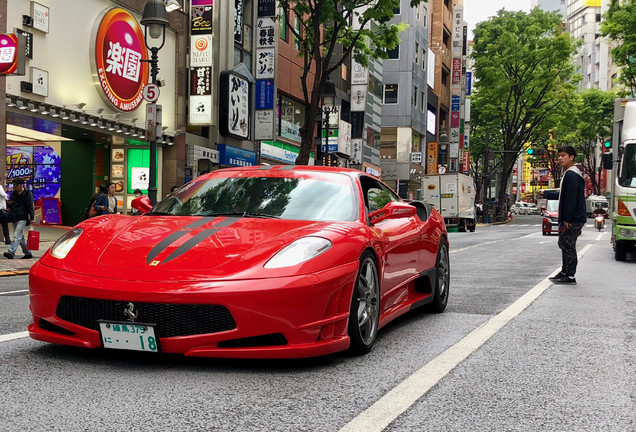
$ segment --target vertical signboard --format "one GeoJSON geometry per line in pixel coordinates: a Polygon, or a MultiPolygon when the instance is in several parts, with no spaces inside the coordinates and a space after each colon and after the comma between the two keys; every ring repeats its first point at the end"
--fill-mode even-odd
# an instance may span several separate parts
{"type": "Polygon", "coordinates": [[[250,99],[249,82],[246,78],[235,72],[231,71],[223,71],[220,76],[220,89],[221,93],[220,104],[220,131],[222,135],[245,140],[250,138],[250,99]]]}
{"type": "Polygon", "coordinates": [[[426,173],[426,174],[431,175],[437,174],[438,155],[437,148],[438,147],[437,142],[429,142],[427,145],[426,173]]]}
{"type": "MultiPolygon", "coordinates": [[[[453,11],[452,36],[452,60],[451,83],[451,100],[449,150],[450,161],[449,172],[457,172],[459,167],[458,159],[460,156],[460,142],[461,110],[462,88],[462,60],[464,32],[463,13],[463,8],[459,7],[455,7],[453,11]]],[[[463,160],[459,161],[463,165],[463,160]]]]}
{"type": "Polygon", "coordinates": [[[213,11],[213,0],[192,0],[190,10],[190,56],[189,115],[188,122],[192,125],[213,125],[212,109],[213,93],[212,77],[213,61],[212,15],[213,11]]]}
{"type": "Polygon", "coordinates": [[[254,140],[274,140],[274,127],[275,115],[274,106],[276,70],[277,44],[277,28],[279,24],[275,19],[277,10],[276,5],[276,0],[258,0],[257,7],[256,29],[254,33],[256,50],[256,68],[255,73],[256,77],[255,96],[255,132],[254,140]]]}

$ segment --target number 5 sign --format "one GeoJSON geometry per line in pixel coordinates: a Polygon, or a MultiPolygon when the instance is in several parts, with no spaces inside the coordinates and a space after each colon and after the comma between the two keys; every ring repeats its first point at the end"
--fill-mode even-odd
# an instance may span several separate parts
{"type": "Polygon", "coordinates": [[[159,93],[159,88],[156,84],[152,83],[149,83],[144,87],[143,92],[143,96],[144,100],[150,103],[156,102],[158,99],[160,92],[159,93]]]}

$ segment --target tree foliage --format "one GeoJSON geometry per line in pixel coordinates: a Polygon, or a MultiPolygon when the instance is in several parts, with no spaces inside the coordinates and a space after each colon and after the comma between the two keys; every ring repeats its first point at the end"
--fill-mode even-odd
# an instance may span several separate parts
{"type": "Polygon", "coordinates": [[[615,63],[621,67],[621,72],[618,80],[629,89],[632,97],[636,90],[636,0],[625,0],[621,2],[613,0],[610,5],[601,22],[601,34],[611,39],[614,43],[610,51],[615,63]]]}
{"type": "MultiPolygon", "coordinates": [[[[301,145],[296,164],[307,165],[313,144],[316,125],[316,117],[319,112],[320,102],[329,75],[341,67],[353,55],[358,63],[367,66],[370,58],[388,58],[388,51],[395,48],[400,42],[399,33],[405,29],[406,25],[388,23],[394,16],[394,8],[399,7],[400,0],[280,0],[279,4],[285,13],[291,13],[294,18],[288,21],[287,27],[299,44],[304,66],[301,72],[301,82],[304,99],[306,105],[304,123],[301,129],[301,145]],[[294,20],[299,26],[299,31],[294,24],[294,20]],[[315,74],[312,81],[310,73],[315,74]]],[[[411,6],[418,6],[423,0],[411,0],[411,6]]]]}
{"type": "MultiPolygon", "coordinates": [[[[577,44],[571,36],[564,32],[560,15],[535,8],[529,13],[500,10],[496,16],[478,24],[474,32],[475,88],[471,110],[475,114],[471,121],[471,131],[475,128],[488,138],[489,151],[497,151],[501,166],[497,173],[501,185],[505,185],[512,172],[516,159],[527,143],[545,139],[549,126],[550,115],[558,109],[559,105],[573,93],[577,78],[571,63],[571,56],[576,52],[577,44]]],[[[503,202],[505,188],[501,187],[498,193],[499,202],[503,202]]]]}
{"type": "Polygon", "coordinates": [[[607,140],[612,138],[613,119],[615,94],[611,91],[604,91],[596,88],[592,88],[576,93],[570,103],[562,107],[560,111],[560,117],[555,123],[555,129],[559,132],[557,143],[567,143],[573,145],[577,151],[577,162],[583,166],[583,172],[589,177],[594,194],[600,194],[600,174],[602,170],[601,158],[599,157],[602,144],[607,140]]]}

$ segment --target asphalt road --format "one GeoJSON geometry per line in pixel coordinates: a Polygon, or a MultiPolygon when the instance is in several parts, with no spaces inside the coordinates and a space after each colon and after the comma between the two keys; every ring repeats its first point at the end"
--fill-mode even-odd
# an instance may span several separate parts
{"type": "Polygon", "coordinates": [[[539,216],[517,216],[510,224],[478,227],[476,233],[451,233],[451,293],[446,313],[431,316],[415,310],[383,329],[371,354],[359,357],[339,354],[317,359],[286,361],[245,361],[189,358],[160,354],[75,349],[42,343],[20,336],[29,322],[27,276],[0,278],[0,401],[3,413],[0,431],[227,431],[336,431],[340,430],[439,431],[636,431],[636,255],[625,262],[614,262],[607,231],[600,233],[587,226],[579,239],[578,250],[582,252],[576,286],[554,286],[544,280],[561,267],[556,236],[542,236],[539,216]]]}

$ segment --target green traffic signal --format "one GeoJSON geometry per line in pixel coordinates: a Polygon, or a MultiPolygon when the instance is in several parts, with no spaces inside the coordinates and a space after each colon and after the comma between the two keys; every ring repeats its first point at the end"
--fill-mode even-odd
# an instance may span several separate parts
{"type": "Polygon", "coordinates": [[[610,149],[612,146],[612,144],[610,140],[609,140],[604,143],[604,148],[606,149],[610,149]]]}
{"type": "Polygon", "coordinates": [[[527,150],[527,154],[531,156],[538,156],[545,155],[545,149],[536,149],[530,148],[527,150]]]}

